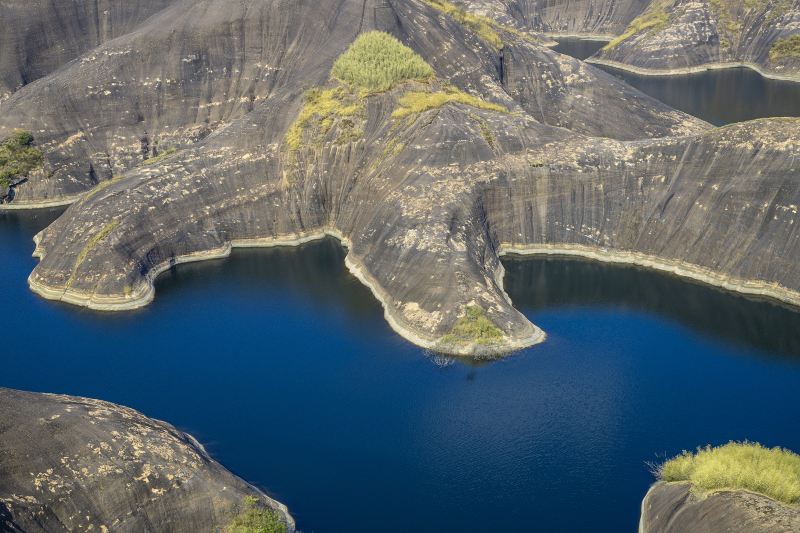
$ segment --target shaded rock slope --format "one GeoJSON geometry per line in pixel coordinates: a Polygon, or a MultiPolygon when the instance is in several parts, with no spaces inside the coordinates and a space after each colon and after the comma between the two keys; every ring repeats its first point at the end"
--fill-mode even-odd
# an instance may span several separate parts
{"type": "Polygon", "coordinates": [[[719,491],[703,497],[695,496],[691,490],[691,484],[685,482],[669,483],[659,482],[651,487],[643,502],[639,529],[639,533],[681,533],[689,531],[712,533],[787,533],[800,531],[800,510],[780,503],[767,497],[745,491],[719,491]]]}
{"type": "Polygon", "coordinates": [[[219,531],[235,518],[247,498],[256,498],[267,509],[272,509],[293,530],[293,520],[284,507],[229,472],[213,460],[193,438],[168,424],[148,418],[131,409],[102,401],[69,396],[23,392],[0,388],[0,531],[45,532],[71,531],[190,532],[219,531]]]}
{"type": "Polygon", "coordinates": [[[602,62],[643,72],[689,72],[711,66],[744,64],[755,67],[769,76],[800,80],[800,0],[771,0],[762,2],[744,0],[654,0],[639,18],[635,19],[625,31],[590,60],[602,62]]]}
{"type": "Polygon", "coordinates": [[[248,1],[201,0],[176,3],[133,30],[18,91],[0,105],[0,135],[19,127],[34,132],[45,162],[16,192],[13,207],[63,200],[75,202],[62,217],[36,238],[40,263],[30,277],[31,288],[43,296],[97,309],[120,310],[146,305],[154,296],[153,281],[159,272],[181,262],[227,255],[232,247],[294,244],[325,235],[336,235],[348,248],[347,265],[383,303],[387,320],[402,335],[423,348],[484,358],[543,341],[544,334],[515,309],[503,289],[502,253],[566,253],[648,265],[735,289],[798,303],[800,286],[798,235],[800,121],[779,119],[756,121],[718,129],[666,107],[591,66],[548,50],[538,38],[504,22],[479,24],[428,0],[248,1]],[[399,81],[386,90],[366,91],[330,77],[334,62],[359,35],[372,30],[387,31],[430,63],[431,76],[399,81]]]}

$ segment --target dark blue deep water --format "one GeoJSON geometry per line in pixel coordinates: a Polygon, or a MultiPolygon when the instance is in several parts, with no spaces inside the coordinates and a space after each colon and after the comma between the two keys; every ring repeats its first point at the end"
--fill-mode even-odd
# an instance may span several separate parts
{"type": "Polygon", "coordinates": [[[650,272],[565,260],[507,261],[507,287],[516,304],[551,336],[546,343],[499,362],[477,365],[434,359],[397,337],[384,322],[379,304],[343,267],[343,250],[332,240],[296,249],[238,251],[229,259],[179,267],[159,279],[157,301],[141,312],[105,316],[40,299],[28,291],[25,280],[33,266],[31,237],[55,214],[0,214],[0,308],[5,319],[0,352],[0,386],[90,396],[128,405],[191,432],[226,466],[288,504],[302,530],[318,532],[364,531],[417,532],[636,531],[640,501],[652,480],[645,463],[700,445],[750,439],[800,450],[800,314],[769,303],[753,301],[650,272]]]}

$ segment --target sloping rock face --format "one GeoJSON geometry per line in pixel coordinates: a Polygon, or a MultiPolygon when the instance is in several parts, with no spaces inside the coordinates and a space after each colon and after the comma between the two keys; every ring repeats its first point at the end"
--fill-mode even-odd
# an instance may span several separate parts
{"type": "Polygon", "coordinates": [[[556,35],[580,35],[613,36],[620,34],[634,18],[641,14],[648,4],[647,0],[491,0],[462,0],[455,2],[473,11],[493,18],[513,20],[533,30],[556,35]]]}
{"type": "Polygon", "coordinates": [[[97,0],[89,1],[59,0],[4,0],[0,5],[0,21],[4,30],[0,33],[0,100],[4,99],[17,89],[48,74],[87,51],[109,40],[129,32],[146,19],[171,4],[174,0],[97,0]]]}
{"type": "Polygon", "coordinates": [[[749,2],[745,0],[654,0],[640,18],[636,19],[622,35],[603,49],[592,59],[644,71],[693,71],[708,65],[733,64],[743,63],[754,66],[768,75],[800,80],[800,3],[796,0],[771,0],[767,2],[749,2]]]}
{"type": "Polygon", "coordinates": [[[502,253],[570,253],[648,265],[748,292],[800,303],[798,232],[800,121],[766,120],[717,129],[658,103],[582,62],[561,56],[516,31],[502,31],[503,50],[424,0],[301,2],[254,0],[233,7],[226,0],[178,3],[132,33],[103,45],[89,62],[80,60],[22,89],[0,106],[0,128],[23,127],[37,133],[46,160],[44,168],[16,191],[19,205],[81,193],[82,197],[37,239],[40,263],[29,279],[32,289],[44,296],[98,309],[119,310],[146,305],[154,297],[153,280],[163,270],[181,262],[227,255],[232,247],[294,244],[328,234],[337,236],[348,248],[347,265],[382,301],[388,322],[403,336],[421,346],[443,352],[480,357],[494,356],[541,341],[545,335],[514,308],[503,289],[502,253]],[[335,60],[360,33],[375,29],[389,32],[430,62],[436,79],[404,82],[385,92],[362,95],[328,77],[335,60]],[[289,138],[313,87],[348,106],[348,117],[321,116],[290,143],[289,138]],[[402,111],[409,94],[451,94],[454,86],[476,98],[483,106],[461,102],[402,111]],[[85,193],[101,177],[115,176],[85,193]],[[87,94],[86,84],[104,89],[87,94]]]}
{"type": "Polygon", "coordinates": [[[131,409],[102,401],[69,396],[31,393],[0,388],[0,528],[4,531],[46,532],[69,531],[191,532],[218,531],[230,521],[246,497],[257,498],[282,515],[291,531],[294,523],[286,508],[232,474],[212,459],[192,437],[165,423],[148,418],[131,409]]]}
{"type": "Polygon", "coordinates": [[[687,531],[710,533],[785,533],[800,531],[800,510],[785,505],[763,496],[743,491],[726,491],[714,493],[702,498],[692,495],[690,483],[666,483],[660,482],[651,487],[643,502],[639,529],[639,533],[682,533],[687,531]]]}

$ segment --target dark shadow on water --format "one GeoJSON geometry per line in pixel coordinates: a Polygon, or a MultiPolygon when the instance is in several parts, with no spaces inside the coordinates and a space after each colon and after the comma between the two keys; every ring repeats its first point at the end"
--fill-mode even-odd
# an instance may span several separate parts
{"type": "Polygon", "coordinates": [[[577,259],[559,258],[507,258],[504,262],[507,273],[505,286],[516,306],[533,312],[561,307],[603,307],[635,310],[666,317],[694,330],[736,344],[742,344],[765,351],[800,358],[800,312],[777,303],[749,298],[666,274],[629,266],[612,265],[577,259]]]}
{"type": "Polygon", "coordinates": [[[563,54],[582,60],[584,60],[593,55],[609,42],[605,40],[594,40],[574,38],[565,38],[555,39],[559,44],[551,49],[557,52],[563,54]]]}

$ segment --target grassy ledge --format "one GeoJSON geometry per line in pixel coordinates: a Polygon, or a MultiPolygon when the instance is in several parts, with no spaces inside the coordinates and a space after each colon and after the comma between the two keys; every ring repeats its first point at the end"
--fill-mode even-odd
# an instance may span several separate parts
{"type": "Polygon", "coordinates": [[[666,11],[665,6],[665,2],[662,0],[651,3],[643,14],[636,18],[631,22],[623,33],[608,43],[602,50],[611,50],[627,39],[644,32],[658,32],[666,28],[670,19],[670,15],[666,11]]]}
{"type": "Polygon", "coordinates": [[[800,59],[800,35],[794,35],[784,39],[780,39],[774,42],[770,50],[769,55],[770,61],[775,62],[787,58],[793,58],[800,59]]]}
{"type": "Polygon", "coordinates": [[[483,345],[490,344],[501,340],[503,336],[502,332],[487,316],[485,311],[480,307],[476,305],[467,305],[464,310],[464,314],[458,319],[450,333],[447,334],[440,338],[440,343],[445,344],[453,344],[457,345],[476,344],[483,345]]]}
{"type": "Polygon", "coordinates": [[[800,504],[800,456],[783,448],[767,448],[757,443],[741,442],[731,442],[723,446],[699,448],[695,453],[685,451],[676,457],[667,461],[657,469],[656,475],[663,481],[690,481],[695,489],[702,491],[735,490],[745,490],[761,494],[787,504],[794,505],[800,504]]]}
{"type": "Polygon", "coordinates": [[[67,282],[66,287],[69,288],[73,284],[79,268],[88,256],[91,251],[104,239],[119,226],[119,221],[112,221],[104,226],[104,227],[93,236],[89,240],[79,254],[76,260],[72,274],[67,282]]]}
{"type": "Polygon", "coordinates": [[[481,39],[496,49],[503,49],[503,41],[500,35],[496,29],[497,23],[489,18],[470,13],[448,1],[444,0],[423,0],[425,4],[451,17],[458,23],[472,31],[481,39]]]}
{"type": "Polygon", "coordinates": [[[31,133],[21,130],[16,130],[0,143],[0,189],[6,189],[16,178],[24,178],[33,170],[41,166],[43,161],[43,155],[42,151],[33,146],[34,138],[31,133]]]}
{"type": "Polygon", "coordinates": [[[251,496],[246,496],[238,513],[224,529],[224,533],[285,533],[287,529],[286,525],[283,521],[281,514],[273,510],[259,506],[259,500],[251,496]]]}
{"type": "Polygon", "coordinates": [[[399,101],[399,106],[392,114],[392,118],[403,118],[430,110],[439,108],[452,103],[463,104],[474,108],[507,113],[508,109],[499,104],[491,103],[466,93],[454,87],[449,87],[442,90],[433,92],[421,91],[411,91],[404,94],[399,101]]]}

